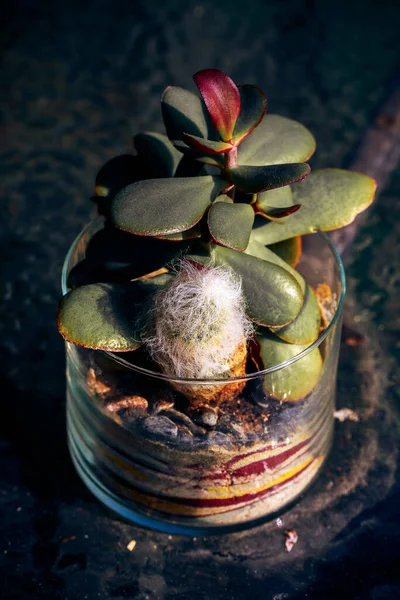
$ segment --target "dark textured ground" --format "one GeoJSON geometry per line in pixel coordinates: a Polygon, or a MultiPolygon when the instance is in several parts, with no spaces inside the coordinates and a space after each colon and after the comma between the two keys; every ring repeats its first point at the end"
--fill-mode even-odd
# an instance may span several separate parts
{"type": "Polygon", "coordinates": [[[347,320],[368,336],[366,345],[341,349],[338,404],[356,409],[361,422],[338,423],[334,449],[323,476],[293,510],[283,516],[284,526],[296,528],[300,540],[290,555],[284,551],[284,534],[274,523],[245,533],[209,539],[178,538],[142,530],[116,520],[88,494],[73,471],[65,446],[63,345],[54,324],[62,259],[69,245],[92,211],[89,199],[96,170],[108,158],[129,148],[132,131],[161,127],[158,98],[166,84],[188,85],[193,71],[212,66],[225,70],[237,81],[257,84],[267,92],[270,109],[303,121],[316,136],[320,146],[312,166],[346,166],[379,105],[387,95],[400,57],[400,3],[393,1],[251,1],[243,2],[187,0],[33,2],[20,0],[2,9],[1,52],[1,214],[1,392],[0,599],[80,600],[86,599],[184,600],[261,598],[271,600],[325,599],[379,600],[400,598],[400,494],[397,449],[398,444],[400,241],[400,171],[394,173],[357,237],[350,259],[347,320]],[[138,541],[132,553],[125,548],[131,539],[138,541]]]}

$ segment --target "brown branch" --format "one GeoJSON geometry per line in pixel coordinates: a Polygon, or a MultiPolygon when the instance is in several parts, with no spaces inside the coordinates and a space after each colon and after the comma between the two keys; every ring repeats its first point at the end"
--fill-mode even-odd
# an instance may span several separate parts
{"type": "MultiPolygon", "coordinates": [[[[373,122],[366,131],[356,151],[354,158],[348,168],[355,171],[368,175],[376,180],[378,185],[378,194],[385,187],[390,175],[400,162],[400,73],[396,78],[396,83],[389,96],[379,109],[373,122]]],[[[365,221],[367,213],[363,213],[355,219],[353,223],[348,226],[330,234],[340,253],[347,252],[353,241],[359,226],[365,221]]]]}

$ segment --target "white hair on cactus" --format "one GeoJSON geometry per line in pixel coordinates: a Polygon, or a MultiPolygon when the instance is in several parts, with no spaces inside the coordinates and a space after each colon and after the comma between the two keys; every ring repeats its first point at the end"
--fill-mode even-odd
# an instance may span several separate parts
{"type": "Polygon", "coordinates": [[[230,362],[239,346],[244,344],[252,333],[253,327],[245,312],[245,304],[240,281],[229,268],[220,268],[210,265],[203,267],[194,265],[186,260],[182,260],[178,265],[174,280],[168,287],[157,294],[151,314],[148,330],[143,339],[152,357],[167,375],[188,378],[204,378],[228,376],[232,366],[230,362]]]}

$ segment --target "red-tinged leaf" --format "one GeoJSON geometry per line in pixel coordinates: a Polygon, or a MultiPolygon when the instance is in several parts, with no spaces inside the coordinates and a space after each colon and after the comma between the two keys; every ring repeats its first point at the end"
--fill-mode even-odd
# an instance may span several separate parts
{"type": "Polygon", "coordinates": [[[311,234],[318,230],[329,231],[342,227],[351,223],[359,213],[366,209],[372,202],[376,186],[374,180],[364,174],[336,169],[323,169],[315,171],[305,180],[293,186],[293,201],[303,206],[294,219],[288,219],[283,223],[267,223],[253,230],[252,234],[255,240],[267,245],[300,235],[311,234]]]}
{"type": "Polygon", "coordinates": [[[260,215],[268,219],[273,221],[281,219],[290,215],[296,212],[301,208],[301,204],[294,205],[283,208],[278,208],[265,206],[263,207],[259,206],[256,202],[253,206],[255,213],[260,215]]]}
{"type": "Polygon", "coordinates": [[[234,128],[240,112],[241,103],[239,90],[235,83],[224,73],[215,69],[209,69],[198,72],[194,76],[194,80],[200,92],[212,121],[220,136],[223,141],[228,142],[232,139],[234,128]]]}
{"type": "Polygon", "coordinates": [[[191,148],[182,140],[172,140],[172,143],[176,149],[180,151],[184,156],[190,159],[195,160],[203,164],[207,164],[213,166],[215,166],[222,169],[224,165],[224,157],[221,155],[213,155],[213,156],[202,154],[191,148]]]}
{"type": "Polygon", "coordinates": [[[167,234],[156,236],[157,239],[162,240],[177,242],[199,238],[201,237],[201,228],[197,225],[196,225],[190,229],[180,232],[171,234],[167,234]]]}
{"type": "Polygon", "coordinates": [[[143,170],[147,177],[152,178],[164,178],[173,176],[181,159],[181,155],[174,147],[166,136],[158,133],[150,132],[143,132],[134,136],[134,144],[141,161],[143,170]]]}
{"type": "Polygon", "coordinates": [[[215,243],[235,250],[244,251],[248,244],[254,220],[254,213],[250,204],[236,204],[232,203],[231,199],[222,195],[217,198],[210,208],[207,221],[210,233],[215,243]]]}
{"type": "Polygon", "coordinates": [[[218,135],[210,118],[206,108],[200,97],[194,93],[181,88],[170,86],[163,93],[161,100],[162,113],[168,137],[171,140],[182,140],[182,134],[185,132],[207,139],[211,139],[218,140],[218,135]]]}
{"type": "Polygon", "coordinates": [[[232,145],[228,143],[209,140],[206,140],[197,136],[191,135],[183,132],[183,139],[189,147],[198,152],[207,154],[208,155],[216,155],[223,154],[228,152],[232,149],[232,145]]]}
{"type": "Polygon", "coordinates": [[[217,176],[204,176],[202,177],[174,178],[147,180],[128,186],[116,195],[111,206],[110,218],[112,223],[118,228],[128,232],[143,236],[158,236],[177,233],[190,229],[198,223],[209,206],[227,185],[226,181],[217,176]]]}
{"type": "Polygon", "coordinates": [[[123,284],[95,283],[77,288],[71,291],[62,298],[58,308],[57,319],[58,330],[65,340],[76,345],[96,349],[123,352],[134,350],[141,346],[140,331],[141,327],[137,325],[138,320],[133,307],[144,299],[144,293],[138,284],[123,284]]]}
{"type": "Polygon", "coordinates": [[[229,174],[232,182],[239,190],[252,194],[281,187],[304,179],[310,172],[310,168],[308,164],[302,163],[294,163],[292,164],[281,164],[262,166],[239,166],[232,169],[229,174]]]}
{"type": "Polygon", "coordinates": [[[238,152],[238,164],[243,165],[261,166],[273,164],[284,164],[300,162],[305,162],[313,153],[315,149],[315,140],[310,132],[301,124],[287,118],[267,113],[256,129],[240,144],[238,152]]]}
{"type": "Polygon", "coordinates": [[[101,350],[120,352],[127,352],[135,350],[141,346],[141,333],[145,324],[146,311],[139,310],[161,289],[170,284],[173,276],[167,273],[163,273],[146,280],[129,282],[125,284],[96,283],[76,288],[65,295],[60,302],[57,315],[57,323],[59,331],[66,341],[79,346],[101,350]]]}
{"type": "Polygon", "coordinates": [[[240,113],[234,128],[233,137],[236,144],[238,144],[246,138],[259,124],[263,118],[267,108],[267,100],[262,92],[258,87],[251,85],[241,85],[243,86],[238,86],[241,99],[241,104],[240,113]]]}

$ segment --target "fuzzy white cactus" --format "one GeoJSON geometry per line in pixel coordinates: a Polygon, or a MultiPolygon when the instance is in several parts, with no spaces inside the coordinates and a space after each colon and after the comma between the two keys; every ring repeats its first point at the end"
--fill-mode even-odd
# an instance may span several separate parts
{"type": "MultiPolygon", "coordinates": [[[[208,266],[202,268],[184,260],[178,264],[176,276],[170,286],[157,294],[150,316],[150,325],[144,341],[152,357],[161,367],[164,373],[171,376],[200,379],[228,377],[245,373],[246,343],[253,330],[252,325],[245,312],[245,305],[240,282],[230,270],[208,266]]],[[[192,395],[195,388],[192,386],[184,391],[192,395]]]]}

